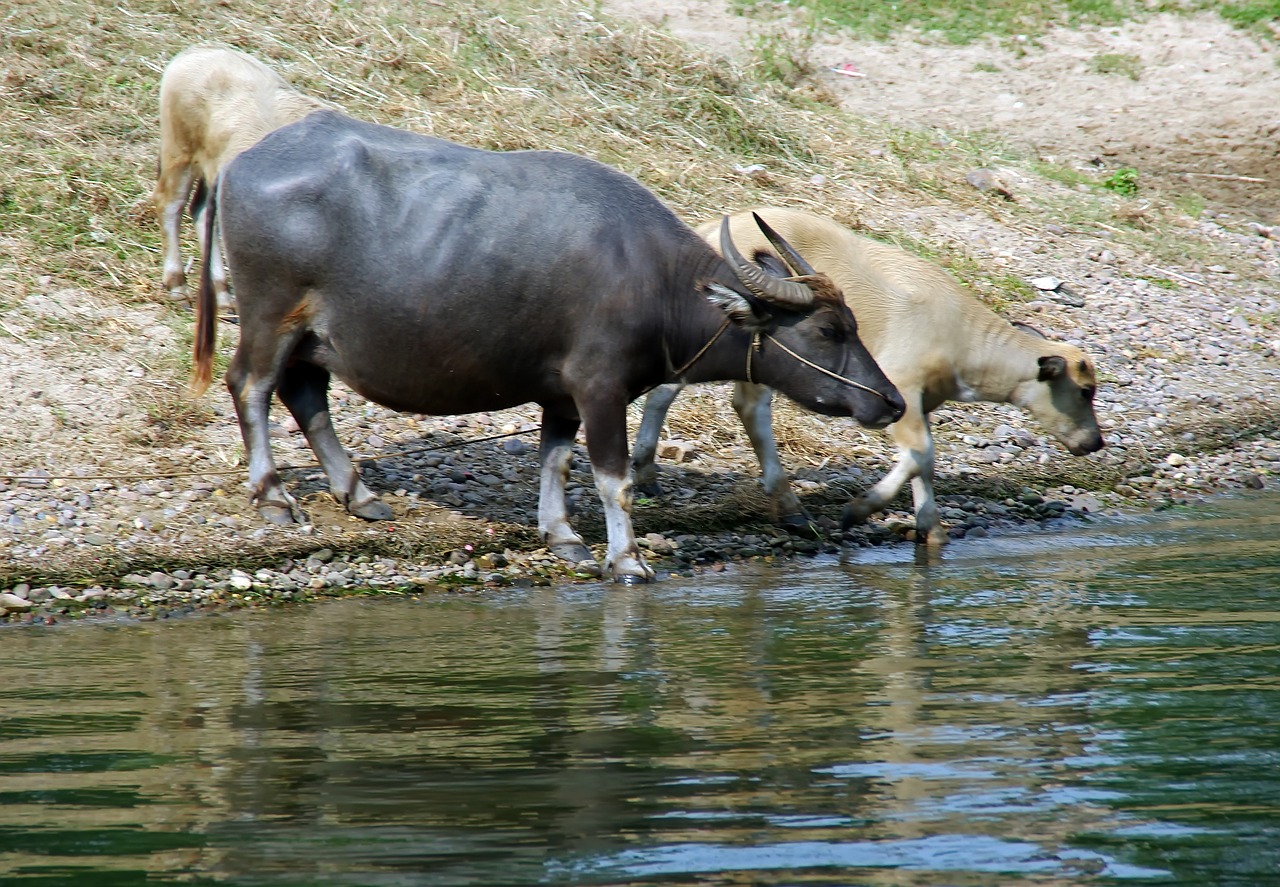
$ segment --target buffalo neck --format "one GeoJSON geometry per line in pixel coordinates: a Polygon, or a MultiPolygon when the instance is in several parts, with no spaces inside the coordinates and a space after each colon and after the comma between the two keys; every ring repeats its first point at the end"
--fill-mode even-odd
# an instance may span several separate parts
{"type": "MultiPolygon", "coordinates": [[[[728,312],[712,304],[701,292],[698,285],[689,286],[689,296],[672,300],[668,305],[663,332],[663,343],[666,356],[668,381],[673,381],[678,369],[686,368],[680,377],[689,382],[727,381],[745,379],[747,352],[750,346],[750,337],[740,324],[732,321],[728,312]]],[[[722,274],[705,273],[695,276],[695,280],[713,281],[727,285],[722,274]]]]}
{"type": "Polygon", "coordinates": [[[1037,338],[1006,324],[989,328],[983,341],[974,344],[970,351],[971,356],[980,356],[982,360],[972,360],[958,369],[958,380],[964,390],[971,392],[971,397],[965,399],[995,402],[1012,402],[1015,390],[1026,381],[1035,379],[1038,372],[1037,356],[1045,349],[1046,340],[1037,338]]]}

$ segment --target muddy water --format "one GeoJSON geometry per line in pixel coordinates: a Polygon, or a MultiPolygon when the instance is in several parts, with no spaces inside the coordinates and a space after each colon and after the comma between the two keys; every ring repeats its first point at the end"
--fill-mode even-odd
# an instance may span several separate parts
{"type": "Polygon", "coordinates": [[[739,884],[992,885],[1091,883],[1280,884],[1280,510],[1262,498],[1227,502],[1196,512],[1057,534],[1021,535],[956,544],[941,567],[917,568],[905,550],[852,552],[846,557],[633,589],[580,587],[397,601],[354,600],[271,612],[136,625],[85,625],[0,631],[0,883],[64,885],[188,884],[255,885],[739,884]]]}

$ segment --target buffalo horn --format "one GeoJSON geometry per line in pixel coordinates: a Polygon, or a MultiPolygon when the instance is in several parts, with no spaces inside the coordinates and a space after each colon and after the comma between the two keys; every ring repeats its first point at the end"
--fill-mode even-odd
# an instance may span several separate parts
{"type": "Polygon", "coordinates": [[[801,276],[813,276],[817,274],[816,270],[805,260],[797,250],[770,226],[757,214],[753,212],[753,217],[762,232],[791,268],[794,275],[801,276]]]}
{"type": "Polygon", "coordinates": [[[721,252],[734,271],[740,282],[755,295],[763,300],[789,308],[807,308],[813,304],[814,294],[807,286],[768,274],[756,265],[746,261],[733,243],[729,227],[729,216],[724,216],[720,232],[721,252]]]}

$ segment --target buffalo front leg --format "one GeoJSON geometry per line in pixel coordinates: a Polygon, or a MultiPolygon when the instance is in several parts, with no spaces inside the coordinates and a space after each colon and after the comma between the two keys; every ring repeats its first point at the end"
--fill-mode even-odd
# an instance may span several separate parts
{"type": "Polygon", "coordinates": [[[934,459],[935,449],[927,417],[923,414],[918,398],[910,401],[906,412],[900,420],[889,427],[888,431],[899,447],[899,455],[894,467],[883,479],[846,507],[844,515],[844,528],[863,521],[873,513],[882,509],[894,499],[909,480],[912,484],[915,501],[916,535],[918,542],[940,547],[946,540],[933,494],[934,459]]]}
{"type": "Polygon", "coordinates": [[[663,425],[672,404],[684,387],[683,383],[669,383],[654,388],[646,398],[642,418],[635,440],[631,458],[634,488],[643,495],[654,497],[663,495],[656,468],[656,452],[663,425]]]}
{"type": "Polygon", "coordinates": [[[351,514],[369,520],[387,520],[393,517],[393,511],[362,482],[359,474],[336,435],[332,425],[327,399],[330,375],[327,370],[308,363],[296,363],[284,369],[277,394],[294,417],[328,477],[331,493],[351,514]]]}
{"type": "Polygon", "coordinates": [[[604,395],[596,395],[583,409],[587,443],[597,490],[601,498],[607,530],[607,550],[604,569],[611,572],[615,581],[628,584],[649,582],[656,574],[645,563],[635,539],[632,521],[633,489],[627,450],[626,417],[626,397],[620,396],[611,399],[604,395]]]}
{"type": "Polygon", "coordinates": [[[790,485],[788,477],[781,463],[772,427],[771,406],[772,391],[766,386],[737,381],[734,387],[732,404],[743,425],[762,470],[762,483],[769,496],[775,522],[788,529],[813,533],[812,520],[790,485]]]}
{"type": "Polygon", "coordinates": [[[574,439],[580,424],[578,419],[554,415],[544,408],[540,444],[540,491],[538,521],[539,534],[548,550],[555,555],[598,576],[600,571],[591,552],[569,523],[565,491],[568,479],[574,439]]]}
{"type": "Polygon", "coordinates": [[[934,463],[931,452],[926,466],[918,476],[912,479],[912,486],[915,510],[916,532],[916,542],[932,548],[940,548],[948,542],[946,528],[942,525],[935,497],[933,484],[934,476],[934,463]]]}
{"type": "Polygon", "coordinates": [[[269,409],[274,386],[271,379],[253,375],[247,368],[243,339],[226,373],[227,384],[236,409],[248,460],[251,500],[265,520],[282,525],[306,520],[295,499],[285,489],[274,462],[270,447],[269,428],[269,409]]]}

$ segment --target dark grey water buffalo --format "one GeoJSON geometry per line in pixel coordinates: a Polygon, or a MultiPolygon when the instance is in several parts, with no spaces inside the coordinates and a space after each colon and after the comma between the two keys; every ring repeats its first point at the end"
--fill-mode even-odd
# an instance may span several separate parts
{"type": "MultiPolygon", "coordinates": [[[[425,414],[462,414],[535,402],[542,406],[540,532],[551,550],[576,563],[591,554],[569,524],[564,494],[573,440],[581,423],[605,514],[608,539],[606,567],[618,581],[643,581],[652,577],[635,544],[630,515],[632,497],[625,419],[627,402],[660,382],[753,379],[777,389],[809,409],[882,427],[900,417],[904,402],[859,341],[853,316],[827,277],[807,273],[797,280],[770,275],[742,259],[726,236],[723,259],[646,189],[615,169],[576,155],[541,151],[491,153],[322,111],[276,131],[235,159],[223,173],[207,224],[221,223],[228,266],[237,283],[241,340],[226,374],[246,446],[254,502],[267,520],[289,524],[300,512],[278,476],[269,447],[268,408],[274,392],[292,412],[328,475],[333,494],[354,514],[374,520],[392,513],[362,482],[332,429],[326,396],[331,373],[365,397],[394,409],[425,414]]],[[[199,294],[193,382],[199,390],[209,384],[214,341],[213,296],[205,273],[199,294]]]]}

